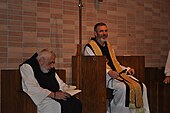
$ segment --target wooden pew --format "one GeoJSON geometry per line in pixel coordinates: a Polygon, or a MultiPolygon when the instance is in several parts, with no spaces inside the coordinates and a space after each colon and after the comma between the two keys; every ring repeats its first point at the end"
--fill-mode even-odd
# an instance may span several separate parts
{"type": "Polygon", "coordinates": [[[169,108],[170,102],[170,84],[157,83],[159,84],[157,84],[158,98],[158,113],[170,113],[170,106],[169,108]]]}
{"type": "Polygon", "coordinates": [[[169,109],[170,101],[170,90],[169,92],[170,88],[170,84],[164,84],[163,81],[165,77],[164,71],[164,67],[160,69],[156,67],[147,67],[145,69],[145,73],[146,77],[145,79],[148,90],[148,96],[150,108],[151,113],[170,113],[170,107],[169,109]]]}
{"type": "MultiPolygon", "coordinates": [[[[20,70],[1,70],[1,99],[2,97],[1,104],[1,113],[37,113],[37,109],[36,106],[31,99],[26,93],[22,91],[21,81],[21,77],[19,71],[20,70]]],[[[62,80],[65,82],[66,78],[66,74],[65,70],[60,69],[56,70],[56,71],[62,80]]]]}
{"type": "Polygon", "coordinates": [[[145,85],[147,86],[148,98],[150,108],[150,112],[153,113],[158,113],[158,98],[157,83],[159,79],[159,72],[158,68],[154,67],[146,67],[145,70],[145,76],[146,74],[145,81],[145,85]]]}

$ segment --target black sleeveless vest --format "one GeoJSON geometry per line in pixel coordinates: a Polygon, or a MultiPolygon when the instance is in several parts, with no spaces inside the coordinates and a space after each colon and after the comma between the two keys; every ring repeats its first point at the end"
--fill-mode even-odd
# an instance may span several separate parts
{"type": "MultiPolygon", "coordinates": [[[[96,40],[96,38],[91,38],[91,40],[94,40],[101,50],[104,57],[105,55],[108,60],[108,63],[107,63],[111,68],[112,70],[116,71],[115,65],[114,67],[112,60],[111,61],[111,57],[108,49],[107,42],[105,42],[105,46],[103,48],[96,40]]],[[[90,44],[86,44],[86,46],[88,46],[93,52],[94,54],[94,51],[90,44]]]]}
{"type": "Polygon", "coordinates": [[[26,60],[23,64],[28,64],[32,67],[34,74],[34,75],[40,86],[41,87],[45,89],[47,89],[53,92],[55,92],[59,91],[59,84],[55,77],[55,68],[49,69],[51,70],[47,73],[43,73],[40,68],[40,66],[36,58],[38,55],[36,52],[30,59],[26,60]]]}

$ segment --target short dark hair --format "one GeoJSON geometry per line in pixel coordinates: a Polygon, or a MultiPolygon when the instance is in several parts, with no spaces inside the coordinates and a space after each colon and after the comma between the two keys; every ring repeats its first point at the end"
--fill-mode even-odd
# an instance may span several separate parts
{"type": "Polygon", "coordinates": [[[97,31],[97,27],[100,26],[107,26],[105,23],[101,22],[96,24],[95,23],[94,30],[95,31],[97,31]]]}

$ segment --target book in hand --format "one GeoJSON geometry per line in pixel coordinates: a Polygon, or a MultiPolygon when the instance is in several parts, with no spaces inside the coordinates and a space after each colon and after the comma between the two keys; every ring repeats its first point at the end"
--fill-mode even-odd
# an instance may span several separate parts
{"type": "Polygon", "coordinates": [[[76,90],[76,86],[71,86],[69,85],[63,88],[65,89],[62,91],[66,92],[72,96],[76,94],[81,92],[81,90],[77,89],[76,90]]]}

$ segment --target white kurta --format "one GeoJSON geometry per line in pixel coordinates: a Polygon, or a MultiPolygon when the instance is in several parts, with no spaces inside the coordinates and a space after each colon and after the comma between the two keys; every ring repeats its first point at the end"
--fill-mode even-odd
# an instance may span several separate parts
{"type": "MultiPolygon", "coordinates": [[[[37,112],[40,113],[61,113],[61,108],[60,103],[54,100],[47,96],[52,92],[47,89],[44,89],[40,87],[38,82],[36,79],[35,80],[34,73],[31,66],[28,64],[23,64],[20,68],[20,70],[22,78],[22,85],[23,91],[27,93],[31,98],[33,101],[37,106],[37,112]]],[[[61,80],[57,74],[56,72],[56,78],[59,84],[60,88],[60,90],[64,90],[62,89],[68,85],[66,84],[61,80]]]]}
{"type": "Polygon", "coordinates": [[[170,50],[169,52],[166,63],[165,68],[165,72],[164,72],[166,76],[170,76],[170,50]]]}
{"type": "MultiPolygon", "coordinates": [[[[108,87],[112,89],[114,89],[113,96],[114,94],[114,97],[112,101],[111,102],[111,112],[110,111],[110,110],[108,107],[107,113],[129,113],[135,113],[135,110],[131,110],[127,107],[125,107],[126,89],[126,87],[124,83],[119,81],[115,79],[112,80],[114,81],[109,82],[109,83],[108,87]]],[[[147,90],[144,84],[143,85],[143,98],[145,113],[150,113],[150,112],[148,104],[147,94],[147,90]]],[[[87,56],[95,56],[95,55],[92,50],[88,47],[86,46],[84,51],[84,55],[87,56]]],[[[107,70],[106,68],[106,82],[107,84],[110,78],[111,78],[108,73],[110,71],[109,67],[107,70]]],[[[131,68],[127,67],[121,66],[122,70],[126,69],[128,70],[131,68]]],[[[114,49],[112,52],[114,53],[114,49]]],[[[132,77],[134,78],[133,75],[132,77]]]]}

